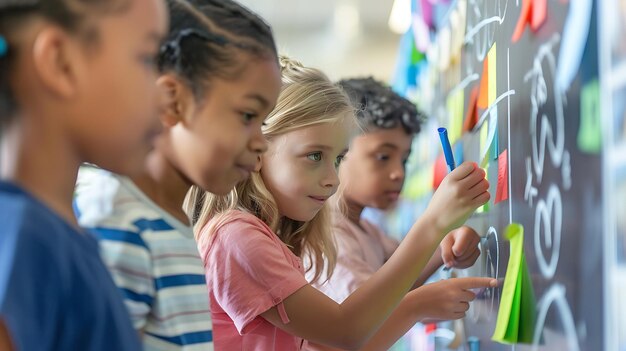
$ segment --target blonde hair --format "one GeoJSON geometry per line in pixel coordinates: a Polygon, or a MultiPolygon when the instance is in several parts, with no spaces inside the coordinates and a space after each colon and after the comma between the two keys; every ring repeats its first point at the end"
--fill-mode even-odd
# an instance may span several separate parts
{"type": "MultiPolygon", "coordinates": [[[[185,204],[185,209],[193,220],[196,239],[203,235],[211,235],[223,222],[224,214],[232,210],[239,210],[253,214],[267,224],[291,250],[297,256],[310,258],[304,262],[311,262],[306,271],[314,270],[314,281],[318,280],[326,268],[326,277],[330,277],[335,266],[337,253],[331,233],[330,213],[329,205],[325,204],[312,220],[305,222],[296,221],[280,215],[274,198],[265,185],[259,173],[255,171],[250,178],[236,185],[229,195],[219,196],[206,192],[194,186],[188,195],[185,204]]],[[[285,57],[280,57],[280,63],[283,83],[276,107],[266,119],[263,133],[270,143],[277,137],[298,129],[326,123],[339,124],[357,129],[355,112],[347,96],[340,87],[332,83],[326,75],[318,69],[305,67],[298,62],[285,57]]]]}

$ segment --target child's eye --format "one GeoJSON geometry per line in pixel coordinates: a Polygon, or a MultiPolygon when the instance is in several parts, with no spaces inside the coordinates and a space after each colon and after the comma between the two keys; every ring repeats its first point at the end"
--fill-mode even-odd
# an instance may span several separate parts
{"type": "Polygon", "coordinates": [[[408,158],[406,158],[402,160],[402,165],[405,166],[406,166],[408,162],[408,158]]]}
{"type": "Polygon", "coordinates": [[[140,59],[145,66],[152,69],[155,68],[156,68],[157,56],[158,55],[147,54],[149,55],[141,55],[140,59]]]}
{"type": "Polygon", "coordinates": [[[337,169],[345,157],[345,155],[340,155],[336,158],[335,162],[335,166],[337,169]]]}
{"type": "Polygon", "coordinates": [[[253,121],[257,116],[257,114],[248,112],[240,112],[241,115],[244,122],[245,123],[247,124],[253,121]]]}
{"type": "Polygon", "coordinates": [[[318,162],[322,160],[322,153],[320,152],[315,152],[307,155],[307,158],[312,161],[318,162]]]}
{"type": "Polygon", "coordinates": [[[386,161],[390,159],[389,155],[383,154],[377,154],[376,157],[377,160],[382,161],[386,161]]]}

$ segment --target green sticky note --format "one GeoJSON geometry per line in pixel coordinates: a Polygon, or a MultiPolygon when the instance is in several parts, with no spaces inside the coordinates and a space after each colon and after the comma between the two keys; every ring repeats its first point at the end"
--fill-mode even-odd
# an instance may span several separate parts
{"type": "Polygon", "coordinates": [[[518,337],[517,342],[531,344],[533,341],[536,318],[536,303],[534,291],[531,278],[528,269],[525,258],[525,255],[522,254],[521,271],[521,279],[522,283],[521,292],[521,300],[518,337]]]}
{"type": "Polygon", "coordinates": [[[510,240],[510,254],[497,318],[496,327],[491,340],[506,344],[525,343],[532,343],[536,311],[536,306],[534,292],[530,276],[523,251],[524,233],[523,227],[519,224],[513,223],[508,226],[505,231],[505,236],[510,240]]]}
{"type": "MultiPolygon", "coordinates": [[[[489,211],[490,207],[490,202],[488,202],[492,200],[488,200],[485,204],[479,207],[476,211],[476,213],[485,213],[489,211]]],[[[485,177],[488,181],[488,174],[489,164],[488,162],[483,166],[485,167],[481,167],[485,172],[485,177]]]]}
{"type": "MultiPolygon", "coordinates": [[[[480,153],[483,154],[484,152],[490,145],[488,145],[489,141],[489,120],[485,120],[480,130],[479,139],[480,144],[479,145],[480,149],[480,153]]],[[[488,157],[486,158],[481,158],[480,163],[480,167],[483,168],[487,165],[489,160],[488,157]]]]}
{"type": "Polygon", "coordinates": [[[402,196],[410,200],[415,200],[420,198],[426,195],[432,191],[433,187],[433,172],[428,168],[426,167],[421,170],[415,173],[408,178],[404,187],[402,196]]]}
{"type": "Polygon", "coordinates": [[[580,122],[579,126],[579,130],[577,138],[577,144],[581,151],[589,153],[599,153],[602,145],[602,129],[600,105],[599,84],[598,78],[585,85],[581,90],[580,122]]]}

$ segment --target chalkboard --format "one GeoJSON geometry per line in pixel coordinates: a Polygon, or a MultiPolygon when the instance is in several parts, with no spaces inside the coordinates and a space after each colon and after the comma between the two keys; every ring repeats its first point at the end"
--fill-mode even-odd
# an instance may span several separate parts
{"type": "MultiPolygon", "coordinates": [[[[605,350],[607,346],[605,300],[607,285],[603,277],[606,266],[604,251],[607,216],[604,210],[609,191],[618,191],[620,185],[607,189],[604,183],[603,148],[607,147],[601,130],[610,131],[602,115],[600,92],[606,92],[605,83],[600,81],[598,36],[597,3],[590,1],[547,1],[544,21],[534,28],[528,23],[518,41],[512,41],[521,14],[525,11],[526,0],[461,0],[450,3],[426,61],[409,74],[417,74],[414,89],[405,90],[431,117],[415,141],[403,199],[399,207],[385,218],[388,232],[403,233],[426,205],[439,176],[436,169],[441,166],[441,147],[437,140],[436,127],[445,126],[459,137],[453,140],[456,157],[481,163],[487,171],[492,197],[488,206],[472,216],[467,222],[482,235],[481,256],[474,266],[458,275],[505,277],[509,253],[509,243],[502,233],[509,223],[520,223],[525,229],[524,250],[536,300],[536,318],[533,323],[534,337],[531,342],[512,346],[492,341],[502,292],[500,287],[479,294],[463,322],[463,346],[469,336],[480,339],[480,350],[605,350]],[[458,59],[454,58],[455,42],[459,24],[464,27],[462,47],[458,59]],[[501,202],[495,200],[503,176],[509,188],[501,202]],[[473,118],[476,91],[481,96],[473,118]],[[567,79],[568,67],[573,67],[571,78],[567,79]],[[459,13],[466,13],[459,23],[459,13]],[[476,125],[467,122],[475,117],[476,125]],[[508,162],[503,165],[502,153],[508,162]]],[[[532,1],[530,16],[541,16],[542,1],[532,1]]],[[[621,167],[622,179],[626,178],[626,166],[621,167]]],[[[626,102],[626,89],[621,89],[621,96],[626,102]]],[[[615,233],[617,244],[623,238],[615,233]]],[[[613,313],[607,303],[607,313],[613,313]]]]}

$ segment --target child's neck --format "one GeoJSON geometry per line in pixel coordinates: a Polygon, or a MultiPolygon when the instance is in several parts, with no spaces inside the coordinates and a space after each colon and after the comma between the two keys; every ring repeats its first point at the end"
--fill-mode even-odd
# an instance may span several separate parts
{"type": "Polygon", "coordinates": [[[157,150],[153,150],[146,159],[146,172],[142,175],[131,178],[135,185],[139,188],[153,201],[168,213],[183,223],[189,225],[189,219],[182,208],[185,197],[192,184],[166,160],[164,156],[157,150]]]}
{"type": "Polygon", "coordinates": [[[360,218],[363,211],[365,207],[353,201],[347,200],[345,201],[347,208],[347,217],[351,222],[360,227],[361,227],[360,222],[360,218]]]}
{"type": "Polygon", "coordinates": [[[73,196],[78,169],[81,162],[76,150],[72,147],[71,143],[55,123],[46,123],[46,119],[23,115],[17,116],[11,124],[7,125],[0,139],[0,179],[15,183],[22,187],[41,201],[53,211],[68,222],[76,226],[78,225],[72,207],[73,196]]]}

